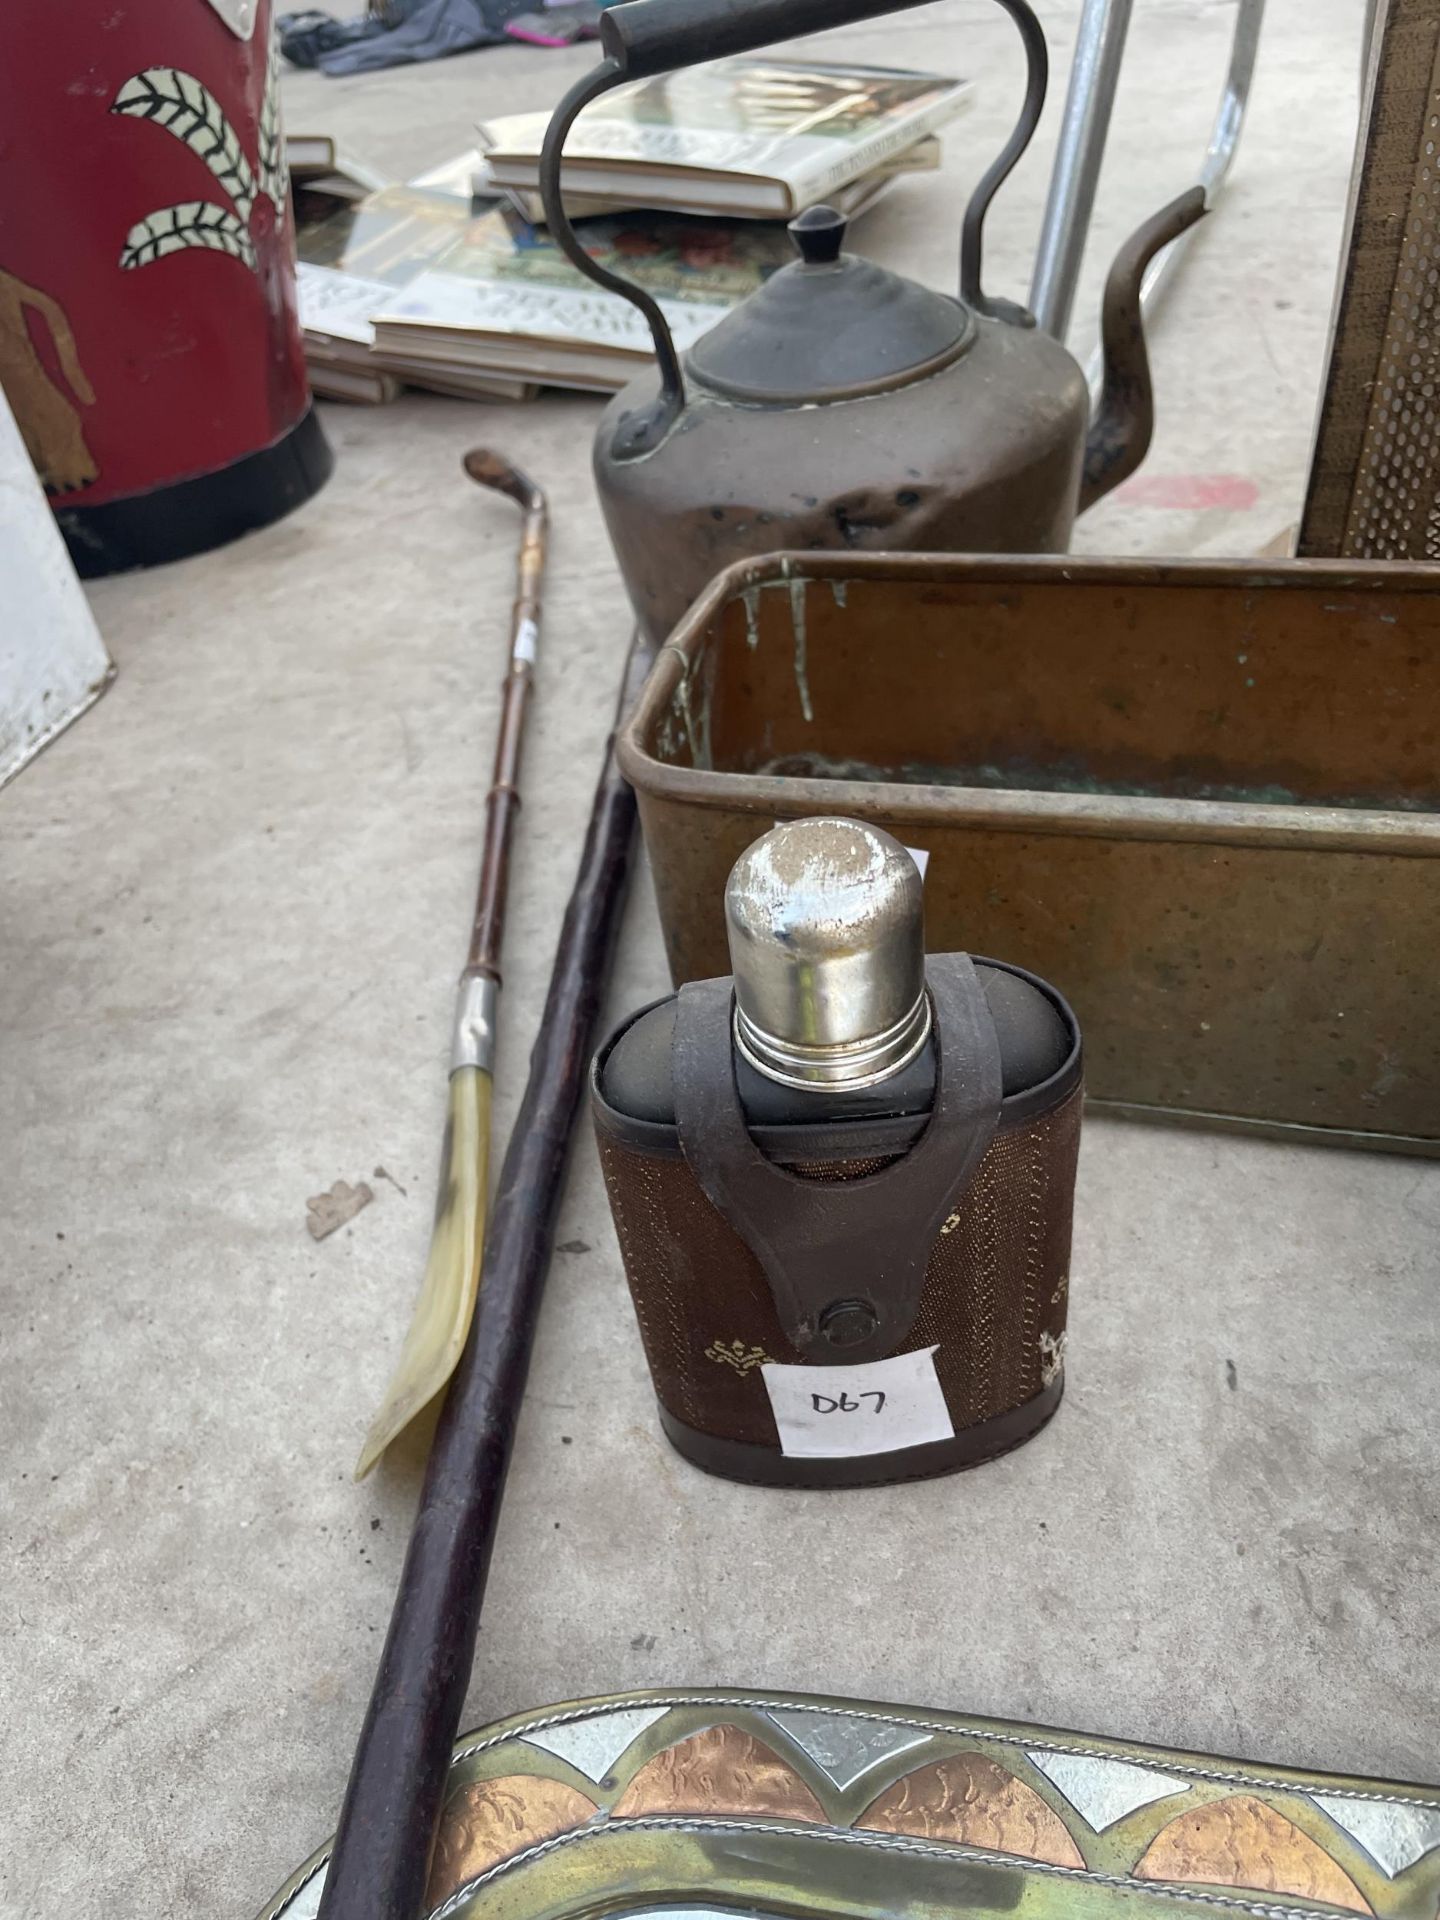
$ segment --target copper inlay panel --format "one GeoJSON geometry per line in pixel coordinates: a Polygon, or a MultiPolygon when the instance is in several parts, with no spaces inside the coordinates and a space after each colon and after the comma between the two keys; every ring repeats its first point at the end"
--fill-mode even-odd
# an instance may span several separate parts
{"type": "Polygon", "coordinates": [[[1138,1878],[1230,1886],[1312,1899],[1368,1916],[1373,1909],[1350,1878],[1322,1848],[1285,1817],[1252,1795],[1240,1795],[1220,1800],[1176,1818],[1159,1832],[1134,1870],[1138,1878]]]}
{"type": "Polygon", "coordinates": [[[898,1780],[873,1802],[856,1824],[861,1828],[981,1847],[1055,1865],[1080,1868],[1085,1865],[1082,1854],[1061,1819],[1034,1790],[984,1756],[963,1753],[928,1765],[898,1780]]]}
{"type": "Polygon", "coordinates": [[[615,1816],[630,1817],[646,1814],[733,1814],[821,1823],[828,1818],[811,1790],[768,1746],[732,1724],[707,1728],[660,1753],[638,1772],[613,1809],[615,1816]]]}
{"type": "Polygon", "coordinates": [[[569,1785],[536,1776],[512,1775],[470,1784],[449,1802],[442,1817],[427,1892],[427,1906],[433,1907],[471,1879],[526,1848],[583,1824],[596,1812],[595,1803],[569,1785]]]}

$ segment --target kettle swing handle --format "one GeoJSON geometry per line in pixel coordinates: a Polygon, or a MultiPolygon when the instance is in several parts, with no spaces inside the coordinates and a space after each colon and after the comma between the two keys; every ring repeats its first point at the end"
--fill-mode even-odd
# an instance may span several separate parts
{"type": "MultiPolygon", "coordinates": [[[[611,451],[617,459],[635,458],[655,450],[686,404],[683,373],[670,328],[657,301],[646,290],[598,263],[587,253],[565,213],[560,186],[561,154],[568,132],[585,107],[619,84],[727,56],[755,51],[775,42],[903,10],[917,0],[627,0],[600,15],[600,37],[604,59],[565,94],[552,115],[542,146],[539,185],[549,231],[571,262],[594,283],[630,301],[647,322],[653,339],[661,386],[655,403],[621,421],[611,451]]],[[[1012,134],[973,191],[962,222],[960,256],[960,297],[973,310],[1015,324],[1033,325],[1029,312],[1014,303],[984,296],[981,285],[983,223],[992,199],[1027,147],[1041,115],[1048,82],[1048,55],[1042,28],[1028,0],[996,0],[1018,25],[1028,63],[1025,96],[1012,134]]]]}

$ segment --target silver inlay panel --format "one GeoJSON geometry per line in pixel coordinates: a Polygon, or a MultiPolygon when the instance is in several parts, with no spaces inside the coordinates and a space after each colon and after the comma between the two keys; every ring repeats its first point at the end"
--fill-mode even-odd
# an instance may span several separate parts
{"type": "Polygon", "coordinates": [[[1026,1755],[1095,1831],[1102,1831],[1143,1806],[1190,1789],[1192,1782],[1120,1760],[1038,1750],[1026,1755]]]}
{"type": "Polygon", "coordinates": [[[275,1920],[316,1920],[327,1871],[325,1867],[321,1867],[315,1874],[291,1899],[279,1912],[275,1920]]]}
{"type": "Polygon", "coordinates": [[[615,1711],[526,1733],[525,1742],[559,1757],[598,1784],[608,1775],[618,1759],[637,1738],[670,1709],[663,1707],[615,1711]]]}
{"type": "Polygon", "coordinates": [[[928,1734],[876,1720],[796,1709],[775,1709],[767,1716],[843,1791],[881,1762],[927,1744],[928,1734]]]}
{"type": "Polygon", "coordinates": [[[1364,1801],[1315,1793],[1310,1796],[1325,1814],[1374,1859],[1389,1878],[1403,1871],[1440,1844],[1440,1811],[1396,1801],[1364,1801]]]}

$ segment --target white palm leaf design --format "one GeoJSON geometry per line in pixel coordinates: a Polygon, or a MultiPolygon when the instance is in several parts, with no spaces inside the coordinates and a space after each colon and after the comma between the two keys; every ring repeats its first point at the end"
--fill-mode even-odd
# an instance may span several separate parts
{"type": "Polygon", "coordinates": [[[122,269],[139,268],[170,253],[197,247],[223,252],[237,258],[253,269],[256,264],[254,246],[247,227],[235,214],[211,201],[191,201],[155,211],[130,229],[119,260],[122,269]]]}
{"type": "Polygon", "coordinates": [[[241,223],[247,222],[256,196],[256,178],[231,124],[210,91],[194,76],[170,67],[154,67],[136,74],[122,86],[110,108],[112,112],[154,122],[163,127],[201,157],[233,204],[241,223]]]}
{"type": "Polygon", "coordinates": [[[279,55],[279,32],[271,29],[265,86],[258,128],[258,154],[261,191],[271,200],[278,218],[283,214],[288,188],[288,168],[280,114],[279,55]]]}

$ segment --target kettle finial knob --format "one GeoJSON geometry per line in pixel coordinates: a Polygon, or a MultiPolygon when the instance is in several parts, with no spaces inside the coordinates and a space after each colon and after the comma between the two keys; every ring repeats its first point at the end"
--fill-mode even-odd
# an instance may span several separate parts
{"type": "Polygon", "coordinates": [[[840,256],[848,226],[847,217],[828,205],[820,204],[808,208],[789,223],[788,229],[805,264],[814,265],[833,264],[840,256]]]}

